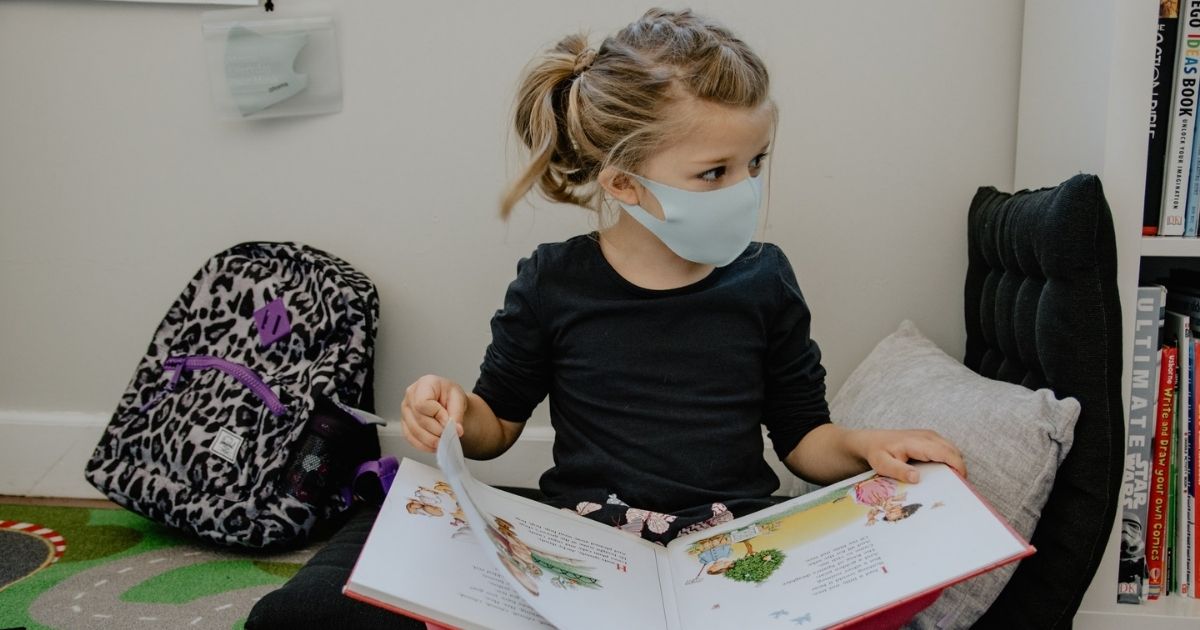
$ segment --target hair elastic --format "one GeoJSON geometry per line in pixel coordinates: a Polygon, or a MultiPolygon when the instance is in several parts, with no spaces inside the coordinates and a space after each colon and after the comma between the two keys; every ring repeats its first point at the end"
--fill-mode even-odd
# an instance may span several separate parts
{"type": "Polygon", "coordinates": [[[574,77],[578,76],[591,67],[597,55],[597,51],[592,48],[588,48],[576,55],[575,63],[572,72],[574,77]]]}

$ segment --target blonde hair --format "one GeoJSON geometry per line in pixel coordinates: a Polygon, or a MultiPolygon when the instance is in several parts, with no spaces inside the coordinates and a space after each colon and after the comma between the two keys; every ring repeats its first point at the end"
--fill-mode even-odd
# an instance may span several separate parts
{"type": "Polygon", "coordinates": [[[516,96],[514,122],[516,132],[530,154],[530,161],[501,198],[500,215],[507,219],[515,205],[535,186],[546,199],[599,211],[600,190],[595,178],[608,165],[632,172],[687,124],[682,117],[669,115],[674,105],[689,97],[731,106],[754,107],[769,101],[769,77],[764,63],[745,43],[719,24],[686,10],[674,11],[652,8],[639,19],[603,41],[598,50],[589,49],[586,34],[571,34],[533,60],[526,68],[516,96]]]}

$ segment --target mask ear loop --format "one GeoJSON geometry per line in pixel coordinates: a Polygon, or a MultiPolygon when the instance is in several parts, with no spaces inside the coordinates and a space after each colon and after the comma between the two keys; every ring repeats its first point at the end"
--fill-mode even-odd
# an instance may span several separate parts
{"type": "MultiPolygon", "coordinates": [[[[666,211],[658,197],[653,191],[651,184],[655,182],[644,177],[628,171],[623,171],[630,181],[638,183],[645,194],[653,196],[655,201],[659,203],[662,212],[664,216],[660,219],[654,216],[646,209],[645,211],[644,200],[639,199],[640,203],[632,205],[647,217],[657,223],[667,223],[666,211]]],[[[625,212],[629,212],[627,207],[625,212]]]]}

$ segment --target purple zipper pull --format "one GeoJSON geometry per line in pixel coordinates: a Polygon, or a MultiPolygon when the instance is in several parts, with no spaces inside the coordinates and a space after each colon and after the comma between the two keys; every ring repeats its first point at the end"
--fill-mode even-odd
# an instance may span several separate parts
{"type": "Polygon", "coordinates": [[[173,391],[175,388],[184,371],[185,361],[182,357],[168,357],[163,364],[164,371],[172,371],[172,377],[167,387],[168,391],[173,391]]]}
{"type": "Polygon", "coordinates": [[[162,367],[164,372],[173,372],[171,379],[165,388],[161,390],[145,403],[139,407],[139,411],[143,414],[156,405],[168,394],[174,391],[177,383],[182,374],[184,361],[179,357],[169,357],[163,361],[162,367]]]}

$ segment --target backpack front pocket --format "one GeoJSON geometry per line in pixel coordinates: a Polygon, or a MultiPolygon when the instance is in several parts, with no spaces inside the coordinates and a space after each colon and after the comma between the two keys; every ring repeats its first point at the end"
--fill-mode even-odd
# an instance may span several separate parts
{"type": "Polygon", "coordinates": [[[168,477],[209,495],[237,501],[244,500],[261,490],[264,467],[286,445],[293,427],[288,408],[270,386],[250,368],[216,356],[172,357],[164,362],[164,369],[173,372],[164,397],[148,410],[148,425],[151,430],[150,452],[142,454],[147,460],[166,463],[168,477]]]}

